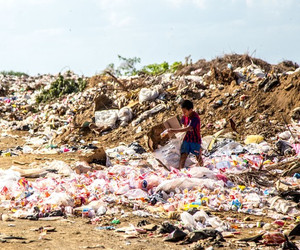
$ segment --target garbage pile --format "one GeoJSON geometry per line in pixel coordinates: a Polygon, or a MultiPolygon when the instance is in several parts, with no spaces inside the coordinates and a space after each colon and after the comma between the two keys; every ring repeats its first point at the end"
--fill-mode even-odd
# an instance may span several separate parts
{"type": "MultiPolygon", "coordinates": [[[[79,162],[69,165],[62,161],[54,161],[46,163],[32,169],[23,169],[13,166],[9,169],[0,171],[1,181],[0,186],[1,206],[11,210],[10,218],[25,218],[31,220],[37,220],[50,217],[65,216],[80,216],[90,218],[95,225],[100,217],[109,214],[119,217],[121,212],[116,206],[130,207],[133,215],[144,217],[154,216],[166,218],[175,218],[179,221],[174,224],[162,224],[162,234],[168,234],[163,240],[188,244],[212,237],[220,244],[224,244],[224,238],[235,237],[242,228],[261,227],[261,238],[253,240],[258,243],[271,244],[279,244],[287,241],[283,231],[287,229],[286,220],[297,221],[300,215],[298,204],[300,197],[298,189],[300,182],[300,167],[299,163],[300,149],[300,126],[294,125],[290,131],[278,135],[290,150],[281,161],[282,156],[280,150],[276,154],[268,155],[272,147],[259,136],[254,135],[246,138],[245,143],[241,143],[225,137],[218,137],[211,150],[205,150],[205,167],[198,167],[192,158],[189,167],[180,171],[173,167],[165,169],[152,153],[141,151],[141,146],[136,143],[127,146],[123,145],[105,151],[109,159],[104,170],[92,170],[87,162],[79,162]],[[256,225],[230,219],[222,219],[211,212],[235,212],[272,218],[275,222],[256,225]],[[33,181],[22,176],[33,177],[40,177],[33,181]]],[[[147,229],[140,227],[131,227],[131,229],[115,228],[117,232],[123,232],[136,237],[147,229]]],[[[209,137],[203,137],[203,147],[207,148],[209,137]]],[[[174,143],[172,138],[169,143],[174,143]]],[[[173,154],[178,153],[173,149],[173,154]]]]}
{"type": "Polygon", "coordinates": [[[300,81],[300,69],[295,66],[292,71],[266,70],[267,64],[255,60],[246,65],[244,60],[229,63],[227,57],[211,66],[201,61],[176,73],[157,76],[139,76],[116,78],[111,75],[101,75],[88,79],[69,72],[55,76],[21,77],[1,76],[0,119],[1,136],[9,137],[14,130],[29,131],[25,136],[26,143],[9,149],[0,149],[2,157],[36,154],[58,155],[72,153],[78,157],[71,164],[61,160],[48,160],[42,163],[33,162],[25,168],[15,164],[9,169],[0,171],[0,206],[10,211],[2,215],[2,220],[22,219],[35,220],[51,220],[67,217],[80,216],[89,220],[96,230],[114,230],[128,238],[136,238],[144,235],[162,237],[164,241],[182,244],[194,244],[195,250],[210,246],[221,247],[271,245],[297,248],[300,243],[294,239],[299,234],[300,209],[298,205],[300,198],[300,99],[299,95],[300,81]],[[156,125],[163,130],[161,123],[171,116],[180,114],[180,103],[184,98],[192,99],[200,114],[204,165],[199,167],[196,159],[190,156],[184,169],[177,170],[181,138],[168,138],[159,146],[149,144],[149,134],[156,125]],[[141,217],[143,221],[137,225],[123,226],[122,220],[130,215],[141,217]],[[101,217],[114,216],[110,226],[101,223],[101,217]],[[156,226],[146,221],[150,218],[160,218],[165,220],[156,226]],[[242,231],[252,229],[256,234],[246,238],[241,237],[242,231]],[[48,99],[47,88],[51,97],[58,95],[54,100],[48,99]],[[268,222],[252,218],[268,218],[268,222]],[[243,214],[243,219],[237,218],[236,214],[243,214]]]}
{"type": "Polygon", "coordinates": [[[168,73],[157,76],[142,75],[116,78],[112,75],[97,75],[91,78],[81,77],[69,71],[55,76],[43,75],[31,77],[1,76],[1,91],[3,95],[0,99],[1,120],[0,125],[1,129],[18,130],[37,132],[55,144],[75,144],[84,139],[88,142],[93,141],[94,136],[102,135],[109,146],[119,143],[118,136],[121,131],[126,135],[126,143],[143,137],[151,127],[162,122],[167,118],[180,113],[179,105],[183,99],[192,99],[202,119],[202,134],[212,134],[223,128],[230,129],[230,118],[234,121],[238,133],[242,135],[253,134],[261,134],[267,138],[274,136],[277,132],[282,132],[286,123],[291,117],[291,110],[300,106],[299,99],[300,74],[299,67],[295,64],[286,64],[290,67],[279,65],[272,66],[261,60],[237,55],[226,56],[209,62],[200,61],[173,74],[168,73]]]}

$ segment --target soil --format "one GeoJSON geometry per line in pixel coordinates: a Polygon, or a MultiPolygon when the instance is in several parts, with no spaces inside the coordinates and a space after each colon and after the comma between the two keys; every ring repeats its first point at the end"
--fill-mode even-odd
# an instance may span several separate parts
{"type": "MultiPolygon", "coordinates": [[[[148,249],[152,250],[165,248],[170,249],[191,249],[195,244],[183,245],[179,245],[178,243],[164,242],[163,237],[154,232],[152,236],[151,231],[146,234],[141,234],[136,238],[126,239],[124,233],[118,233],[113,230],[96,230],[96,227],[103,226],[107,226],[111,225],[111,221],[116,217],[113,216],[106,216],[96,225],[92,225],[88,218],[74,217],[69,217],[65,219],[54,221],[34,221],[18,219],[14,221],[4,222],[0,221],[0,225],[1,234],[10,235],[27,238],[23,240],[9,240],[4,243],[0,243],[1,249],[16,249],[20,248],[25,249],[90,249],[94,248],[105,249],[148,249]],[[32,230],[42,227],[50,227],[55,227],[55,232],[49,232],[41,238],[41,232],[32,230]]],[[[130,216],[120,219],[121,224],[114,226],[117,228],[126,227],[132,224],[136,226],[139,221],[146,220],[152,224],[159,225],[167,219],[163,218],[143,218],[130,215],[130,216]]],[[[236,239],[254,236],[262,229],[255,227],[251,229],[240,229],[241,234],[226,240],[228,242],[232,242],[232,246],[236,246],[234,242],[236,239]]],[[[245,215],[229,213],[215,213],[219,216],[224,219],[229,217],[243,221],[245,215]]],[[[272,221],[267,218],[262,218],[255,216],[249,216],[251,220],[243,223],[248,224],[255,224],[258,220],[267,223],[272,221]]],[[[230,247],[223,247],[218,249],[230,249],[230,247]]],[[[174,224],[176,222],[172,220],[167,220],[174,224]]],[[[2,208],[1,213],[6,212],[2,208]]],[[[242,248],[246,250],[251,248],[242,248]]]]}

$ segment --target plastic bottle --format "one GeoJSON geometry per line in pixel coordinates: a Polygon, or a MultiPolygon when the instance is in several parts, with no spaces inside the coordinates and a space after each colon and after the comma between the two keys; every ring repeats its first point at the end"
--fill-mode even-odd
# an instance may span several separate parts
{"type": "Polygon", "coordinates": [[[296,173],[292,176],[295,178],[300,179],[300,173],[296,173]]]}

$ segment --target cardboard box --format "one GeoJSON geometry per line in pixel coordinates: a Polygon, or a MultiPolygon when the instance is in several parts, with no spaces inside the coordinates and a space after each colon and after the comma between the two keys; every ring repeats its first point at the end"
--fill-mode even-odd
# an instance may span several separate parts
{"type": "Polygon", "coordinates": [[[151,152],[152,151],[156,150],[159,146],[164,146],[167,142],[169,139],[169,137],[167,136],[163,138],[162,139],[160,135],[165,129],[172,128],[181,128],[181,124],[180,124],[178,116],[175,116],[167,120],[161,124],[157,125],[152,127],[145,137],[146,143],[151,152]]]}

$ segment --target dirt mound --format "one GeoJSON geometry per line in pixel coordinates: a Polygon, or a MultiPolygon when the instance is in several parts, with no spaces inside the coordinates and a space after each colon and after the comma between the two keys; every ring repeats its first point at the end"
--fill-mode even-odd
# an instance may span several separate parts
{"type": "Polygon", "coordinates": [[[225,70],[229,67],[235,68],[242,67],[246,67],[253,64],[257,65],[267,73],[273,71],[277,73],[281,73],[289,71],[293,71],[299,67],[298,64],[291,61],[284,61],[276,65],[272,65],[263,60],[249,56],[248,54],[226,54],[221,57],[217,57],[211,61],[207,61],[204,59],[199,60],[194,64],[187,66],[176,72],[177,75],[188,75],[192,73],[190,72],[196,71],[195,74],[201,76],[205,74],[212,68],[216,68],[221,71],[225,70]]]}
{"type": "Polygon", "coordinates": [[[206,74],[212,67],[217,68],[217,69],[222,71],[228,68],[229,64],[234,68],[241,67],[245,67],[254,64],[258,66],[267,72],[271,70],[272,66],[268,63],[260,59],[250,57],[248,54],[241,55],[239,54],[227,54],[222,57],[218,57],[210,61],[206,61],[205,59],[202,59],[193,64],[186,67],[177,72],[177,75],[188,75],[192,72],[197,70],[196,74],[201,76],[202,75],[206,74]]]}
{"type": "Polygon", "coordinates": [[[121,142],[130,143],[137,140],[146,147],[145,135],[151,133],[151,128],[158,125],[174,115],[181,115],[180,100],[185,99],[193,100],[196,109],[200,115],[202,123],[202,135],[211,135],[224,128],[226,132],[232,132],[230,120],[234,122],[238,135],[237,139],[241,139],[250,134],[261,134],[266,138],[270,138],[280,132],[286,130],[286,122],[291,122],[291,111],[300,106],[300,71],[295,70],[299,66],[291,61],[285,61],[275,66],[260,59],[252,58],[248,55],[232,54],[208,62],[203,59],[194,64],[184,68],[169,78],[163,75],[158,77],[143,76],[132,78],[115,78],[111,76],[96,75],[90,79],[89,86],[95,89],[92,103],[87,103],[83,109],[77,111],[72,124],[65,132],[56,138],[58,143],[74,144],[83,139],[87,142],[100,141],[102,146],[113,147],[121,142]],[[134,121],[144,113],[161,104],[167,106],[164,110],[148,116],[137,123],[131,123],[124,127],[120,127],[118,121],[115,129],[95,128],[93,117],[96,110],[120,109],[125,106],[131,107],[134,121]],[[156,99],[142,104],[138,103],[139,93],[142,87],[152,88],[157,85],[163,85],[164,93],[156,99]],[[196,70],[197,76],[184,75],[196,70]],[[294,73],[275,73],[278,72],[287,72],[294,69],[294,73]]]}
{"type": "Polygon", "coordinates": [[[273,71],[277,73],[282,73],[290,71],[295,71],[298,67],[299,69],[299,65],[297,63],[287,60],[286,60],[276,65],[273,65],[273,71]]]}

